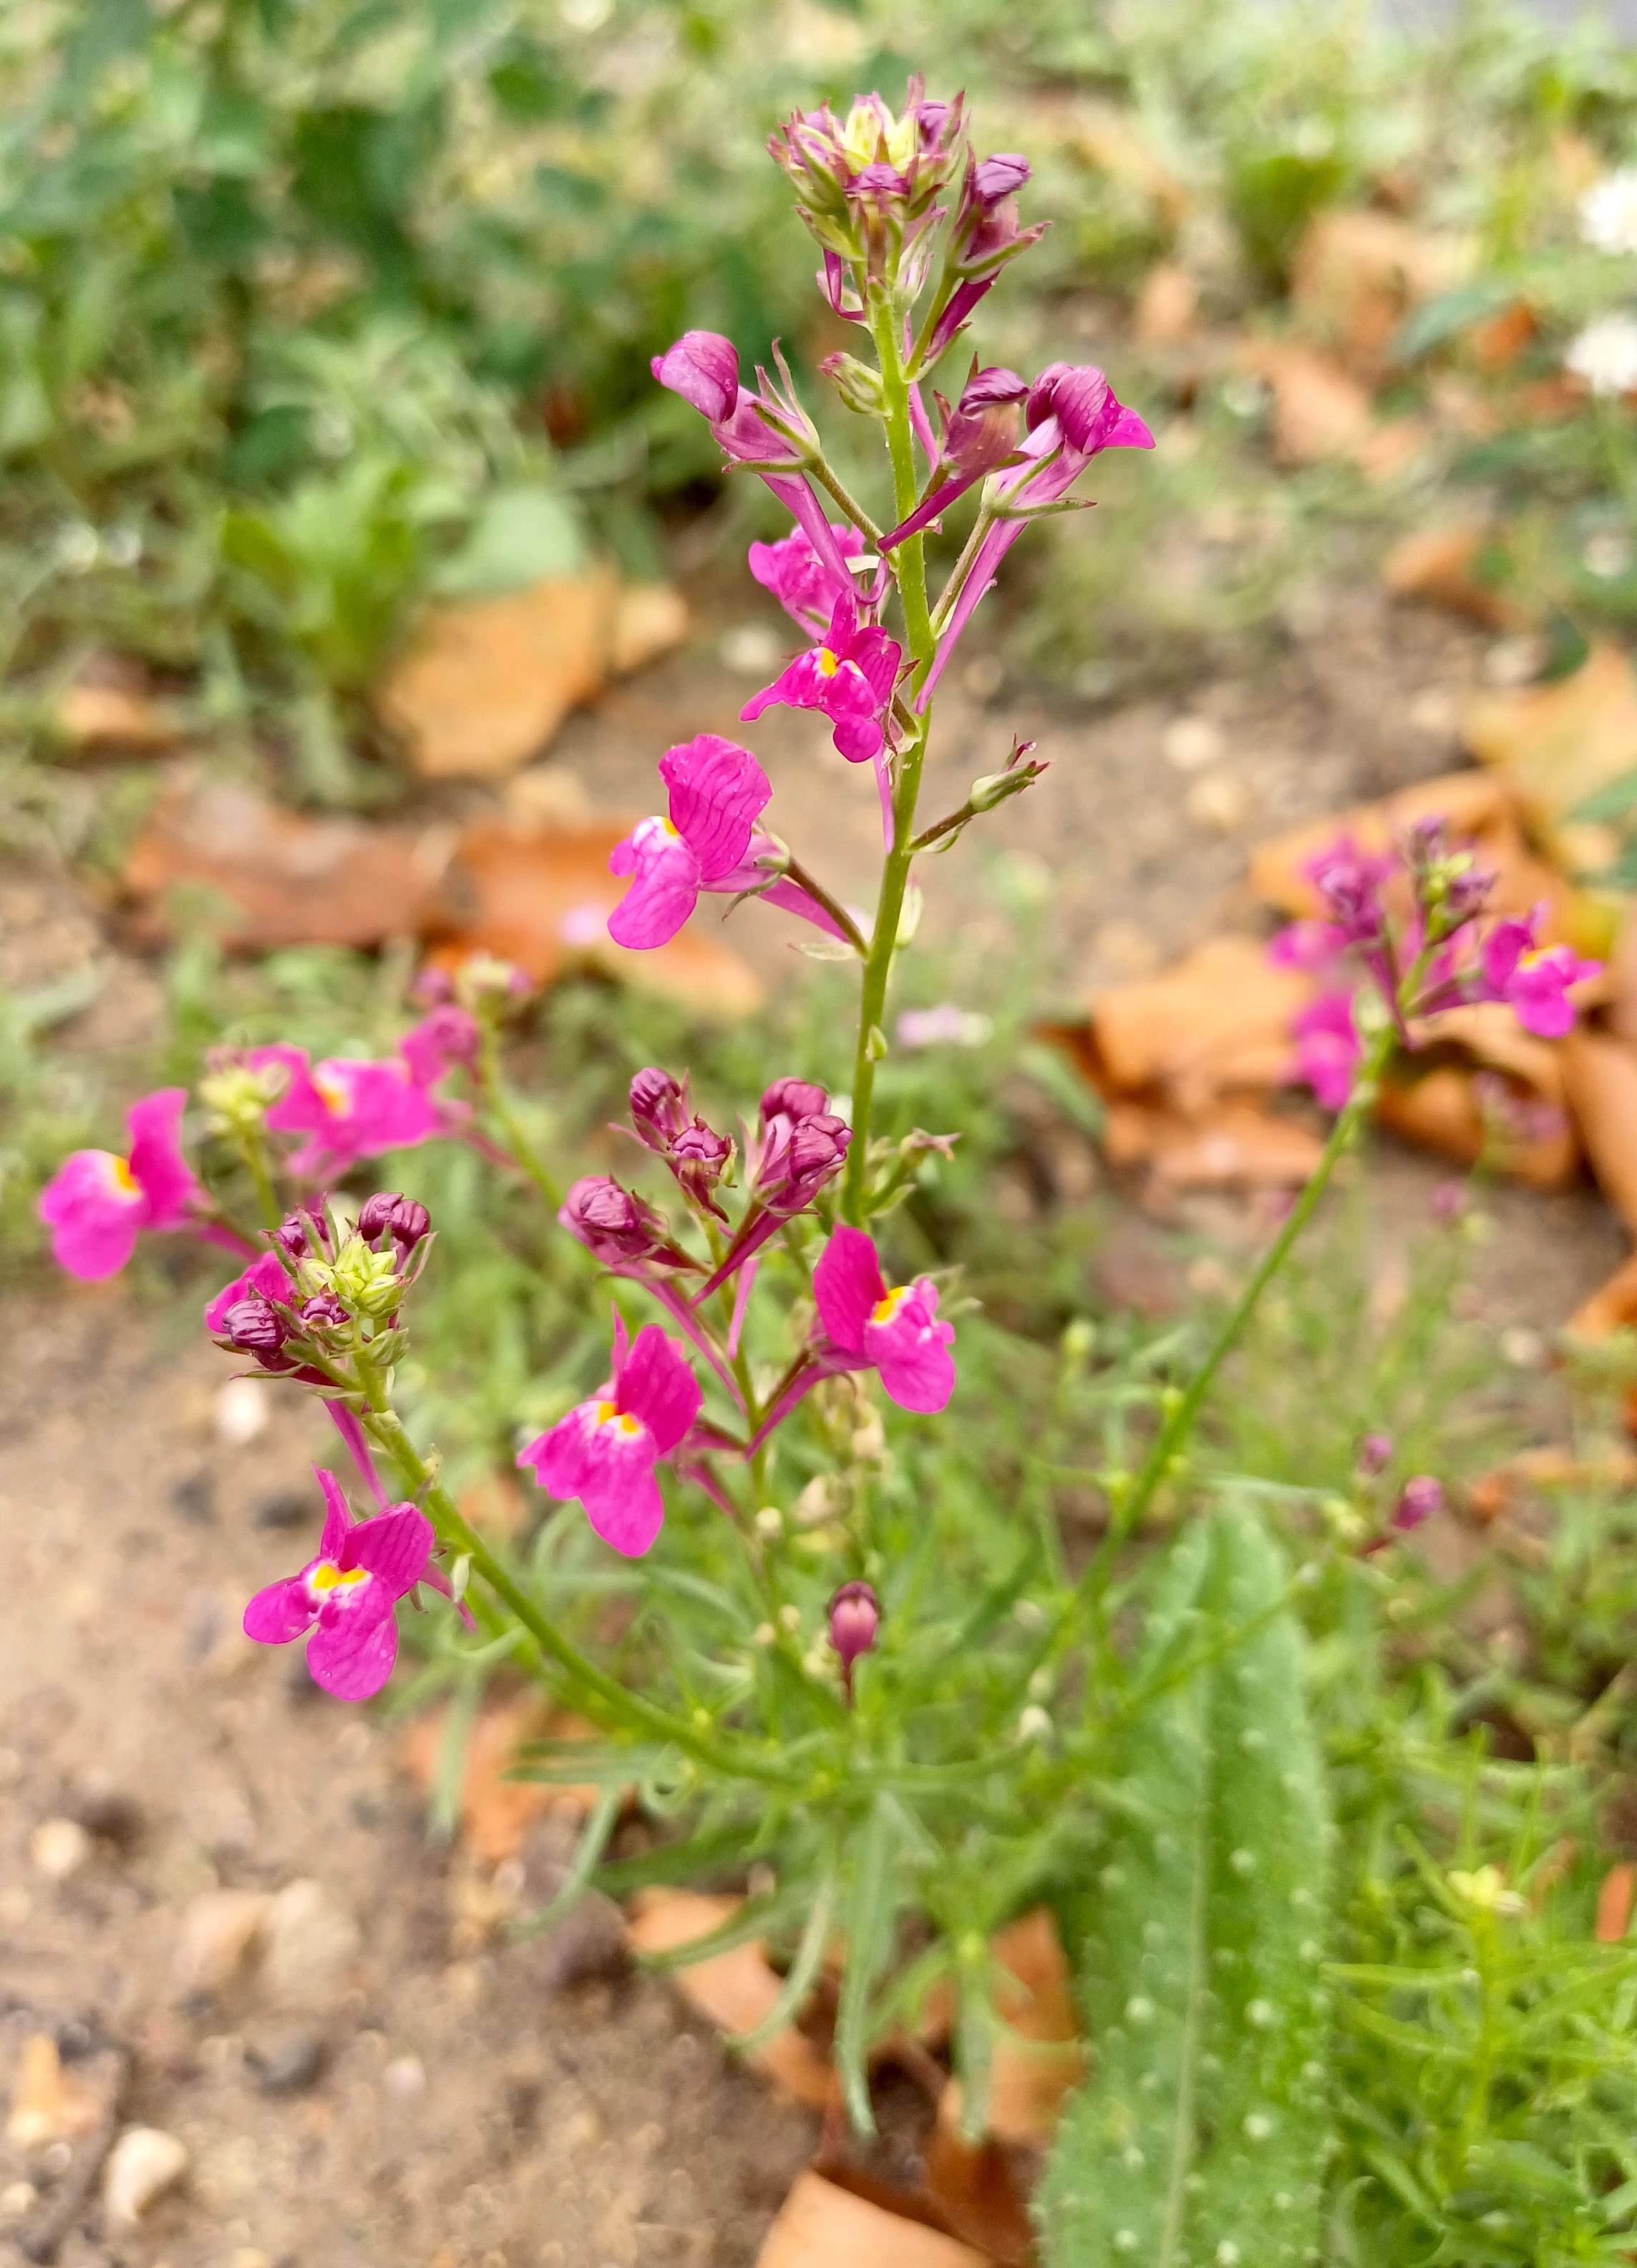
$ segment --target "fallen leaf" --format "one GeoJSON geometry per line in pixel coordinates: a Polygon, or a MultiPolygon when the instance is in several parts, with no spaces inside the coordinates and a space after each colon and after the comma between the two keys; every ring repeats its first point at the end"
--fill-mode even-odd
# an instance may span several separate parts
{"type": "Polygon", "coordinates": [[[1161,260],[1149,269],[1139,291],[1133,320],[1136,339],[1152,347],[1184,344],[1194,332],[1198,313],[1198,286],[1193,275],[1178,262],[1161,260]]]}
{"type": "Polygon", "coordinates": [[[51,718],[61,736],[84,755],[108,752],[151,755],[174,748],[185,736],[185,728],[172,705],[137,687],[83,680],[66,688],[54,705],[51,718]]]}
{"type": "MultiPolygon", "coordinates": [[[[679,1992],[698,2012],[729,2035],[747,2032],[763,2021],[777,2001],[783,1982],[767,1960],[763,1945],[752,1941],[669,1972],[679,1992]]],[[[744,1903],[739,1897],[653,1887],[638,1894],[628,1924],[628,1942],[637,1955],[669,1952],[704,1936],[731,1918],[744,1903]]],[[[822,2109],[839,2100],[837,2080],[826,2056],[793,2025],[788,2025],[746,2059],[796,2101],[822,2109]]]]}
{"type": "Polygon", "coordinates": [[[1472,239],[1420,228],[1406,220],[1378,210],[1330,208],[1317,212],[1304,232],[1292,262],[1290,298],[1304,326],[1342,357],[1353,370],[1372,381],[1384,369],[1391,340],[1409,307],[1450,289],[1471,272],[1476,249],[1472,239]]]}
{"type": "MultiPolygon", "coordinates": [[[[1084,2076],[1084,2055],[1071,1992],[1068,1969],[1053,1914],[1041,1907],[1015,1921],[994,1940],[992,1950],[999,1965],[1017,1981],[1016,1990],[1002,1985],[996,1997],[997,2010],[1007,2029],[995,2043],[987,2120],[988,2132],[1002,2140],[1046,2146],[1055,2130],[1063,2098],[1084,2076]]],[[[958,2089],[951,2088],[951,2126],[959,2126],[958,2089]]]]}
{"type": "Polygon", "coordinates": [[[1534,310],[1526,300],[1515,300],[1475,326],[1468,335],[1471,349],[1480,366],[1492,371],[1508,368],[1537,335],[1539,326],[1534,310]]]}
{"type": "Polygon", "coordinates": [[[1578,1170],[1579,1152],[1567,1113],[1560,1106],[1544,1101],[1523,1082],[1491,1071],[1498,1090],[1487,1099],[1473,1086],[1478,1065],[1442,1061],[1414,1076],[1398,1075],[1383,1080],[1375,1111],[1376,1123],[1399,1138],[1467,1167],[1483,1158],[1498,1170],[1544,1192],[1572,1186],[1578,1170]]]}
{"type": "Polygon", "coordinates": [[[425,613],[407,651],[393,666],[375,697],[381,719],[404,740],[413,769],[426,777],[503,778],[540,750],[571,709],[595,695],[606,680],[618,615],[619,585],[613,570],[602,565],[584,574],[547,578],[525,590],[436,606],[425,613]]]}
{"type": "Polygon", "coordinates": [[[1589,796],[1637,768],[1637,682],[1629,656],[1615,646],[1599,644],[1574,674],[1553,682],[1479,696],[1467,707],[1461,727],[1467,745],[1479,760],[1497,771],[1517,794],[1526,818],[1548,831],[1589,796]]]}
{"type": "Polygon", "coordinates": [[[1159,1188],[1172,1191],[1224,1187],[1292,1187],[1306,1182],[1318,1164],[1323,1144],[1309,1128],[1238,1101],[1189,1119],[1164,1108],[1122,1101],[1108,1109],[1104,1137],[1105,1153],[1115,1167],[1148,1167],[1159,1188]]]}
{"type": "Polygon", "coordinates": [[[608,873],[608,856],[635,822],[615,817],[584,826],[531,822],[481,821],[461,836],[448,878],[449,895],[459,909],[437,934],[432,959],[448,968],[481,952],[514,963],[538,983],[548,983],[567,968],[588,966],[635,987],[673,998],[703,1017],[732,1018],[753,1012],[765,997],[761,983],[749,965],[719,939],[689,928],[659,948],[643,953],[619,946],[607,936],[606,920],[625,894],[626,882],[608,873]]]}
{"type": "Polygon", "coordinates": [[[1303,972],[1274,967],[1260,940],[1230,934],[1211,939],[1164,974],[1103,990],[1093,1005],[1090,1030],[1105,1092],[1112,1098],[1162,1087],[1168,1101],[1186,1111],[1201,1107],[1229,1090],[1270,1087],[1284,1079],[1291,1057],[1291,1020],[1313,995],[1312,979],[1303,972]]]}
{"type": "Polygon", "coordinates": [[[1637,1866],[1624,1861],[1611,1867],[1599,1888],[1594,1937],[1599,1943],[1612,1944],[1623,1941],[1628,1930],[1637,1884],[1637,1866]]]}
{"type": "Polygon", "coordinates": [[[1637,1048],[1624,1041],[1579,1027],[1560,1043],[1567,1094],[1591,1167],[1602,1190],[1630,1229],[1637,1230],[1637,1048]]]}
{"type": "Polygon", "coordinates": [[[140,935],[156,941],[169,933],[173,918],[163,901],[179,888],[207,893],[222,902],[224,940],[247,952],[298,944],[327,943],[369,948],[423,930],[447,917],[442,884],[453,842],[447,829],[391,829],[342,817],[315,818],[284,810],[246,785],[182,778],[165,793],[129,853],[123,880],[138,902],[136,924],[140,935]]]}
{"type": "Polygon", "coordinates": [[[1493,628],[1510,627],[1523,619],[1522,610],[1474,575],[1474,565],[1494,541],[1492,532],[1480,526],[1445,526],[1420,530],[1402,538],[1391,549],[1383,565],[1383,585],[1393,597],[1419,600],[1493,628]]]}
{"type": "MultiPolygon", "coordinates": [[[[506,1778],[523,1743],[547,1736],[564,1740],[591,1736],[591,1728],[578,1719],[551,1712],[546,1705],[527,1695],[480,1712],[467,1739],[459,1800],[459,1825],[462,1839],[479,1858],[493,1865],[518,1856],[535,1820],[555,1810],[588,1815],[602,1792],[597,1784],[572,1785],[506,1778]]],[[[413,1721],[401,1737],[399,1759],[422,1793],[430,1793],[438,1775],[447,1711],[443,1709],[413,1721]]]]}
{"type": "Polygon", "coordinates": [[[945,2116],[941,2098],[939,2114],[922,2151],[923,2195],[951,2235],[977,2247],[985,2257],[1006,2268],[1026,2268],[1035,2258],[1032,2226],[1027,2208],[1025,2190],[1014,2169],[1013,2155],[1002,2142],[990,2137],[973,2146],[960,2138],[958,2122],[945,2116]]]}
{"type": "Polygon", "coordinates": [[[610,641],[609,666],[613,674],[622,675],[644,666],[678,646],[686,636],[689,622],[687,604],[680,591],[670,584],[633,584],[621,586],[615,606],[610,641]]]}
{"type": "Polygon", "coordinates": [[[894,2213],[808,2170],[798,2176],[758,2257],[758,2268],[986,2268],[984,2255],[959,2241],[894,2213]]]}
{"type": "Polygon", "coordinates": [[[56,2042],[48,2035],[36,2034],[24,2040],[6,2133],[8,2140],[21,2151],[32,2151],[80,2139],[96,2130],[108,2114],[108,2101],[71,2071],[63,2070],[56,2042]]]}
{"type": "Polygon", "coordinates": [[[1287,342],[1261,341],[1247,343],[1240,355],[1245,367],[1268,382],[1273,393],[1273,434],[1274,454],[1282,464],[1300,466],[1336,459],[1356,460],[1369,442],[1375,425],[1370,395],[1366,387],[1337,364],[1311,349],[1287,342]]]}
{"type": "Polygon", "coordinates": [[[1637,1253],[1633,1253],[1572,1315],[1564,1328],[1569,1336],[1596,1343],[1606,1339],[1619,1329],[1637,1328],[1637,1253]]]}

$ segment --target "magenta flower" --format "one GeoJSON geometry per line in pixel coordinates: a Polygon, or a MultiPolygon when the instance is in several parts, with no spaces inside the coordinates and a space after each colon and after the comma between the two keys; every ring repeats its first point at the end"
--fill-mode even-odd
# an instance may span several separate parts
{"type": "Polygon", "coordinates": [[[853,1135],[845,1120],[830,1111],[826,1090],[810,1083],[786,1077],[773,1083],[760,1099],[758,1136],[746,1141],[745,1168],[752,1199],[728,1250],[694,1300],[698,1306],[748,1261],[775,1233],[782,1224],[806,1210],[842,1168],[853,1135]]]}
{"type": "Polygon", "coordinates": [[[837,600],[825,643],[796,658],[773,684],[756,696],[741,711],[742,721],[755,721],[769,705],[782,704],[821,711],[832,720],[834,747],[851,762],[865,762],[879,755],[885,743],[884,718],[898,674],[901,649],[883,627],[859,624],[855,600],[849,595],[837,600]]]}
{"type": "Polygon", "coordinates": [[[686,1073],[679,1083],[662,1070],[650,1067],[636,1073],[629,1090],[630,1116],[636,1139],[663,1159],[690,1204],[708,1210],[722,1221],[727,1218],[713,1192],[733,1156],[733,1143],[715,1132],[701,1117],[691,1111],[686,1073]]]}
{"type": "Polygon", "coordinates": [[[237,1278],[223,1288],[207,1306],[204,1312],[205,1329],[215,1336],[224,1335],[226,1318],[233,1308],[249,1300],[290,1302],[292,1292],[290,1279],[276,1254],[269,1251],[261,1255],[237,1278]]]}
{"type": "Polygon", "coordinates": [[[881,1618],[877,1595],[868,1581],[853,1580],[841,1586],[829,1602],[828,1615],[830,1644],[841,1660],[844,1688],[849,1703],[853,1697],[853,1672],[855,1660],[875,1646],[881,1618]]]}
{"type": "Polygon", "coordinates": [[[1355,1466],[1358,1474],[1364,1478],[1375,1478],[1384,1470],[1391,1459],[1394,1445],[1391,1436],[1380,1432],[1371,1432],[1364,1435],[1360,1442],[1356,1454],[1355,1466]]]}
{"type": "Polygon", "coordinates": [[[884,552],[927,527],[975,482],[1016,459],[1020,420],[1018,406],[1030,391],[1026,382],[1009,369],[995,366],[973,370],[953,411],[937,397],[946,414],[938,459],[949,470],[914,512],[882,539],[884,552]]]}
{"type": "Polygon", "coordinates": [[[129,1260],[142,1229],[169,1230],[182,1226],[201,1191],[181,1151],[180,1127],[187,1100],[185,1088],[160,1089],[134,1104],[127,1116],[131,1145],[126,1157],[95,1149],[72,1152],[40,1193],[37,1216],[51,1232],[54,1255],[60,1267],[84,1281],[99,1281],[119,1272],[129,1260]]]}
{"type": "Polygon", "coordinates": [[[1336,1112],[1346,1107],[1362,1048],[1355,1025],[1352,996],[1347,992],[1323,995],[1301,1011],[1292,1026],[1297,1049],[1294,1076],[1299,1082],[1308,1085],[1322,1107],[1336,1112]]]}
{"type": "MultiPolygon", "coordinates": [[[[823,637],[839,600],[854,594],[850,574],[838,576],[827,560],[821,558],[804,530],[798,526],[785,537],[773,543],[753,542],[749,546],[748,563],[753,579],[771,593],[800,628],[810,636],[823,637]]],[[[845,556],[855,556],[859,539],[850,526],[829,524],[837,548],[845,556]]]]}
{"type": "Polygon", "coordinates": [[[569,1187],[557,1219],[604,1267],[647,1281],[650,1267],[696,1268],[700,1265],[670,1239],[664,1215],[608,1176],[584,1176],[569,1187]]]}
{"type": "Polygon", "coordinates": [[[714,426],[731,417],[739,394],[738,352],[732,342],[722,335],[705,331],[689,331],[662,356],[654,357],[650,364],[653,376],[662,385],[685,400],[714,426]]]}
{"type": "Polygon", "coordinates": [[[1568,996],[1570,987],[1598,973],[1601,963],[1582,960],[1565,944],[1539,949],[1535,944],[1535,931],[1545,909],[1538,906],[1528,918],[1499,921],[1485,940],[1482,957],[1485,998],[1507,1003],[1524,1029],[1545,1038],[1561,1038],[1573,1027],[1576,1012],[1568,996]]]}
{"type": "Polygon", "coordinates": [[[466,1008],[446,1002],[437,1006],[400,1040],[400,1051],[416,1086],[429,1087],[456,1066],[471,1070],[477,1064],[481,1036],[476,1019],[466,1008]]]}
{"type": "Polygon", "coordinates": [[[927,1278],[889,1292],[883,1277],[874,1241],[863,1230],[841,1225],[833,1233],[814,1270],[813,1289],[820,1319],[831,1344],[862,1366],[877,1369],[888,1396],[902,1409],[931,1414],[945,1408],[955,1386],[955,1366],[948,1349],[956,1336],[952,1324],[937,1320],[938,1288],[927,1278]]]}
{"type": "Polygon", "coordinates": [[[311,1065],[305,1052],[281,1042],[248,1051],[246,1060],[252,1068],[281,1064],[289,1073],[289,1086],[266,1115],[268,1127],[277,1131],[305,1134],[310,1138],[290,1159],[290,1170],[303,1176],[343,1172],[359,1160],[393,1148],[415,1145],[443,1130],[438,1107],[402,1056],[377,1060],[332,1057],[311,1065]]]}
{"type": "Polygon", "coordinates": [[[592,1399],[580,1404],[520,1453],[518,1466],[533,1468],[538,1484],[562,1501],[578,1498],[595,1532],[627,1557],[641,1556],[651,1547],[664,1521],[664,1505],[654,1470],[659,1458],[669,1456],[686,1438],[701,1405],[701,1389],[684,1355],[657,1324],[645,1325],[629,1344],[623,1320],[615,1311],[612,1378],[592,1399]]]}
{"type": "MultiPolygon", "coordinates": [[[[1154,438],[1143,419],[1118,402],[1104,372],[1094,366],[1072,367],[1059,363],[1042,373],[1031,391],[1025,410],[1026,432],[1015,463],[995,473],[984,496],[995,520],[979,545],[939,641],[938,650],[916,703],[924,707],[979,602],[992,585],[1002,561],[1021,533],[1030,510],[1061,500],[1082,472],[1103,451],[1114,447],[1152,448],[1154,438]]],[[[896,529],[882,541],[892,541],[896,529]]]]}
{"type": "Polygon", "coordinates": [[[352,1521],[340,1483],[332,1472],[315,1467],[327,1506],[318,1556],[297,1575],[265,1587],[247,1603],[243,1624],[246,1636],[263,1644],[285,1644],[312,1631],[306,1661],[316,1683],[341,1700],[363,1700],[380,1690],[391,1675],[398,1647],[396,1602],[425,1577],[435,1533],[429,1519],[407,1502],[359,1524],[352,1521]]]}
{"type": "Polygon", "coordinates": [[[1391,1518],[1391,1528],[1401,1532],[1411,1532],[1443,1508],[1444,1494],[1441,1483],[1432,1476],[1415,1476],[1405,1481],[1391,1518]]]}
{"type": "Polygon", "coordinates": [[[773,792],[765,773],[751,753],[718,735],[705,733],[668,750],[657,767],[669,792],[669,817],[645,818],[609,857],[613,873],[633,876],[632,887],[607,922],[608,934],[624,946],[651,950],[673,938],[694,910],[701,893],[752,894],[805,918],[834,937],[843,934],[838,924],[809,894],[778,871],[777,861],[786,855],[755,823],[773,792]]]}
{"type": "Polygon", "coordinates": [[[1323,900],[1334,933],[1343,944],[1369,948],[1378,945],[1386,929],[1386,911],[1382,896],[1383,886],[1396,869],[1392,857],[1365,852],[1345,835],[1309,862],[1304,871],[1323,900]]]}

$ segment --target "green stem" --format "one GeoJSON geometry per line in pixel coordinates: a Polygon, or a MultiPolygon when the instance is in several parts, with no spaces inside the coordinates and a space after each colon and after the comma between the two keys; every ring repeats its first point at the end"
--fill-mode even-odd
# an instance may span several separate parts
{"type": "MultiPolygon", "coordinates": [[[[848,1222],[862,1226],[871,1124],[877,1033],[882,1029],[888,986],[913,855],[914,823],[929,725],[929,711],[921,711],[898,756],[892,805],[892,843],[884,864],[872,937],[863,971],[853,1086],[851,1143],[841,1196],[841,1210],[848,1222]]],[[[871,307],[870,328],[880,362],[886,406],[886,427],[898,517],[907,519],[914,510],[916,490],[908,387],[899,352],[895,315],[889,302],[881,299],[871,307]]],[[[924,682],[936,648],[927,600],[923,537],[918,534],[896,548],[892,562],[904,614],[906,639],[912,664],[911,695],[924,682]]]]}
{"type": "Polygon", "coordinates": [[[563,1204],[563,1192],[537,1152],[517,1116],[507,1094],[500,1062],[498,1033],[493,1020],[487,1017],[481,1020],[478,1073],[479,1085],[485,1102],[503,1132],[515,1162],[538,1189],[554,1212],[563,1204]]]}
{"type": "Polygon", "coordinates": [[[262,1217],[262,1226],[269,1230],[277,1227],[283,1217],[283,1209],[280,1203],[273,1180],[264,1137],[259,1127],[246,1127],[239,1145],[253,1185],[258,1206],[262,1217]]]}
{"type": "Polygon", "coordinates": [[[1396,1038],[1390,1027],[1376,1034],[1359,1066],[1347,1102],[1337,1118],[1317,1165],[1288,1217],[1219,1329],[1200,1369],[1165,1418],[1128,1493],[1111,1521],[1108,1538],[1091,1565],[1099,1567],[1111,1543],[1136,1528],[1191,1432],[1222,1364],[1239,1341],[1267,1286],[1278,1274],[1318,1204],[1341,1157],[1354,1145],[1375,1096],[1380,1075],[1396,1038]]]}

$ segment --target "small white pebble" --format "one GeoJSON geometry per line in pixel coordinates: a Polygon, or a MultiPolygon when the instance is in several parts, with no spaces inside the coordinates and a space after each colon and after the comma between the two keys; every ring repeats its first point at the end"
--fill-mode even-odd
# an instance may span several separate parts
{"type": "Polygon", "coordinates": [[[111,2229],[134,2229],[148,2208],[180,2179],[189,2161],[187,2148],[175,2136],[154,2127],[127,2127],[115,2142],[104,2171],[102,2191],[105,2215],[111,2229]]]}
{"type": "Polygon", "coordinates": [[[30,1840],[30,1854],[34,1867],[54,1882],[65,1881],[83,1869],[92,1855],[92,1837],[79,1823],[67,1817],[48,1819],[36,1828],[30,1840]]]}
{"type": "Polygon", "coordinates": [[[1166,762],[1178,771],[1188,772],[1199,770],[1220,760],[1226,748],[1222,729],[1211,719],[1199,716],[1182,716],[1172,720],[1166,727],[1162,740],[1162,753],[1166,762]]]}
{"type": "Polygon", "coordinates": [[[424,2091],[426,2081],[424,2069],[419,2058],[413,2055],[405,2055],[392,2059],[384,2066],[381,2076],[382,2085],[390,2094],[405,2100],[417,2096],[424,2091]]]}
{"type": "Polygon", "coordinates": [[[218,1388],[215,1401],[215,1424],[218,1439],[230,1447],[246,1447],[255,1440],[267,1430],[271,1409],[267,1389],[259,1380],[245,1377],[229,1379],[218,1388]]]}
{"type": "Polygon", "coordinates": [[[38,2193],[32,2183],[20,2180],[8,2184],[0,2193],[0,2219],[17,2220],[24,2218],[35,2204],[38,2193]]]}

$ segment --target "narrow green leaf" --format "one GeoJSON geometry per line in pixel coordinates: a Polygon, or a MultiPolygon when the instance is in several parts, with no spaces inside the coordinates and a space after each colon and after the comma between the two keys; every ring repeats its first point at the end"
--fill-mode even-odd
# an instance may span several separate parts
{"type": "Polygon", "coordinates": [[[727,2044],[747,2055],[764,2046],[796,2017],[812,1986],[823,1960],[835,1904],[836,1877],[833,1871],[824,1876],[814,1895],[809,1918],[793,1962],[779,1995],[763,2019],[745,2033],[727,2035],[727,2044]]]}
{"type": "Polygon", "coordinates": [[[1085,1893],[1079,1977],[1097,2070],[1066,2112],[1039,2198],[1046,2268],[1111,2268],[1125,2259],[1146,2268],[1298,2268],[1319,2242],[1322,2170],[1328,2138],[1323,2083],[1327,2002],[1321,1980],[1327,1908],[1327,1815],[1321,1764],[1303,1701],[1302,1631],[1281,1602],[1288,1580],[1280,1553],[1252,1511],[1231,1506],[1191,1531],[1174,1551],[1151,1628],[1143,1684],[1182,1647],[1206,1656],[1195,1675],[1153,1701],[1126,1734],[1119,1777],[1141,1809],[1112,1818],[1101,1868],[1085,1893]]]}
{"type": "Polygon", "coordinates": [[[867,2069],[871,1992],[891,1954],[896,1918],[895,1867],[906,1832],[899,1806],[887,1794],[877,1794],[858,1837],[841,1917],[848,1958],[839,2000],[835,2041],[836,2062],[849,2117],[856,2132],[871,2135],[876,2130],[870,2097],[867,2069]]]}
{"type": "Polygon", "coordinates": [[[554,1896],[540,1911],[526,1918],[518,1926],[519,1934],[534,1934],[554,1926],[572,1908],[587,1887],[619,1820],[623,1806],[623,1792],[617,1785],[605,1787],[590,1814],[578,1842],[570,1871],[554,1896]]]}

